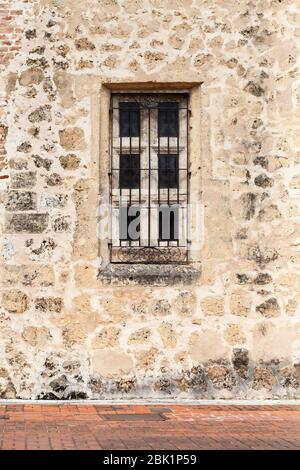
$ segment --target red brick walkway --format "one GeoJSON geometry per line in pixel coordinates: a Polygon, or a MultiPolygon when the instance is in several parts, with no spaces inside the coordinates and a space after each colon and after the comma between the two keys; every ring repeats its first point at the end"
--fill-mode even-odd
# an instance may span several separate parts
{"type": "Polygon", "coordinates": [[[0,405],[0,449],[104,449],[109,450],[172,449],[300,449],[300,406],[284,405],[252,406],[248,405],[230,406],[146,405],[120,405],[110,406],[86,404],[34,404],[12,405],[0,405]]]}

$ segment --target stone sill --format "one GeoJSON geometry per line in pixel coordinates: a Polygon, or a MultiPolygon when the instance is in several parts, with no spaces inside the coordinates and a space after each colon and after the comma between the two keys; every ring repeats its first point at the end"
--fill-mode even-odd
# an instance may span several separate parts
{"type": "Polygon", "coordinates": [[[202,271],[190,265],[151,264],[110,264],[98,272],[98,279],[102,284],[109,285],[119,284],[124,285],[133,284],[157,286],[165,286],[177,284],[191,284],[199,279],[202,271]]]}

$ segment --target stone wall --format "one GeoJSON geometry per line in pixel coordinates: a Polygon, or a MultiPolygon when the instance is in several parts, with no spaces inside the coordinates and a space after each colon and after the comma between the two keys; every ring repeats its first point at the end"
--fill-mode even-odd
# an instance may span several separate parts
{"type": "Polygon", "coordinates": [[[0,114],[1,158],[6,156],[7,166],[0,160],[1,305],[0,310],[0,398],[168,398],[291,398],[300,396],[300,256],[299,245],[300,145],[298,123],[300,104],[299,68],[300,7],[295,0],[60,0],[12,1],[0,4],[1,103],[0,114]],[[99,253],[99,179],[106,164],[100,151],[99,128],[109,125],[101,113],[101,85],[111,83],[184,82],[201,82],[201,144],[198,150],[201,173],[201,202],[203,209],[200,279],[188,282],[181,276],[170,282],[149,282],[128,278],[104,280],[99,275],[103,261],[99,253]]]}

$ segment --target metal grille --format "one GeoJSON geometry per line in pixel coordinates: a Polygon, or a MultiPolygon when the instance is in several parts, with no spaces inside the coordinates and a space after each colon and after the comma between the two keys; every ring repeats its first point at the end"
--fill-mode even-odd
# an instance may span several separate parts
{"type": "Polygon", "coordinates": [[[111,262],[148,263],[186,263],[188,259],[188,213],[189,191],[188,140],[189,119],[188,94],[178,93],[114,93],[111,98],[110,119],[110,174],[111,232],[110,250],[111,262]]]}

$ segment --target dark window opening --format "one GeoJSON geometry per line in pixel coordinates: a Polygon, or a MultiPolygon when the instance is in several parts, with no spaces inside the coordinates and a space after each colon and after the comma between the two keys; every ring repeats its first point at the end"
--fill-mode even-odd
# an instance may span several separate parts
{"type": "Polygon", "coordinates": [[[159,209],[159,241],[177,241],[179,237],[178,234],[179,217],[179,213],[178,206],[174,205],[161,205],[159,209]]]}
{"type": "Polygon", "coordinates": [[[178,188],[178,156],[174,154],[159,155],[159,189],[168,188],[178,188]]]}
{"type": "Polygon", "coordinates": [[[120,241],[138,241],[140,237],[140,210],[138,206],[121,206],[119,210],[119,217],[120,241]]]}
{"type": "Polygon", "coordinates": [[[158,108],[158,133],[159,137],[178,137],[179,133],[179,121],[178,116],[179,110],[179,106],[178,102],[160,102],[158,108]]]}
{"type": "Polygon", "coordinates": [[[119,162],[120,166],[119,183],[119,187],[122,189],[138,189],[140,186],[140,155],[125,154],[121,154],[119,162]]]}
{"type": "Polygon", "coordinates": [[[119,102],[119,127],[120,137],[139,137],[140,131],[140,111],[138,103],[132,102],[119,102]]]}

